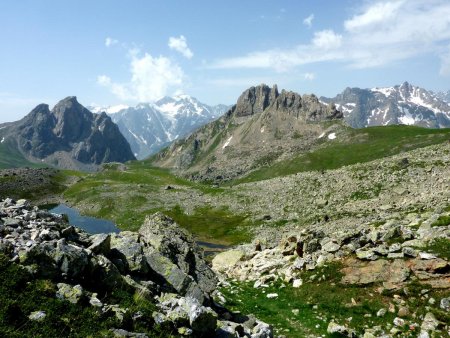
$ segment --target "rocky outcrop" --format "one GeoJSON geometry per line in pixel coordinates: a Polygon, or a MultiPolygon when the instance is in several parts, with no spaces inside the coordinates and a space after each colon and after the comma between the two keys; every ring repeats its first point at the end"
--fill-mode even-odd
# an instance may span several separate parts
{"type": "MultiPolygon", "coordinates": [[[[40,278],[51,279],[57,283],[56,298],[76,304],[86,304],[99,309],[106,317],[111,315],[123,322],[125,328],[131,327],[127,319],[132,317],[138,320],[142,315],[135,314],[131,316],[129,309],[106,303],[99,299],[106,299],[106,295],[117,290],[128,290],[151,301],[157,300],[157,310],[153,314],[153,321],[171,331],[175,330],[180,334],[202,337],[223,336],[223,326],[236,327],[240,324],[233,322],[233,314],[223,308],[217,306],[210,298],[218,283],[216,275],[204,261],[202,253],[190,235],[179,228],[173,220],[159,213],[148,217],[138,232],[125,231],[118,234],[102,234],[90,235],[68,224],[63,216],[50,213],[32,206],[27,200],[19,200],[5,199],[0,201],[0,253],[7,256],[13,262],[20,265],[30,273],[30,278],[40,278]]],[[[259,321],[259,329],[247,329],[249,337],[272,337],[271,327],[259,321]]],[[[45,320],[45,310],[30,314],[30,320],[45,320]]],[[[127,331],[122,332],[126,337],[127,331]]]]}
{"type": "Polygon", "coordinates": [[[263,165],[271,164],[282,158],[293,156],[301,150],[308,150],[319,144],[318,137],[326,130],[330,131],[334,128],[321,122],[333,120],[340,121],[344,115],[333,105],[325,105],[314,95],[300,95],[294,92],[283,90],[279,93],[276,84],[271,88],[266,85],[262,84],[255,87],[251,87],[243,92],[235,104],[223,117],[201,128],[185,139],[175,142],[167,149],[159,153],[155,158],[155,164],[176,169],[182,174],[198,180],[213,180],[222,181],[240,176],[263,165]]]}
{"type": "Polygon", "coordinates": [[[21,120],[7,125],[1,132],[2,139],[9,144],[14,144],[19,152],[23,154],[28,160],[47,164],[63,168],[92,170],[102,163],[109,162],[124,162],[135,159],[128,143],[122,135],[118,128],[106,114],[93,114],[79,103],[75,97],[67,97],[56,104],[50,112],[49,106],[45,104],[40,104],[21,120]]]}

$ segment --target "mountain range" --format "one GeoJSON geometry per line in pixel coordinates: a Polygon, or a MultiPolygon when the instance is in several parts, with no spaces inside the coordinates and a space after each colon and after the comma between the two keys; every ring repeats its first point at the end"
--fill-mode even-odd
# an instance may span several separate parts
{"type": "Polygon", "coordinates": [[[47,104],[40,104],[21,120],[0,125],[0,143],[2,151],[6,148],[9,152],[8,156],[21,156],[26,160],[66,169],[89,170],[95,170],[98,165],[108,162],[124,162],[135,159],[128,143],[110,117],[105,114],[94,114],[80,104],[75,97],[71,96],[59,101],[51,111],[47,104]]]}
{"type": "Polygon", "coordinates": [[[382,125],[394,125],[399,124],[420,126],[430,128],[441,128],[450,127],[450,91],[446,93],[442,92],[437,94],[422,88],[404,82],[403,84],[389,87],[367,89],[353,88],[347,88],[340,94],[333,98],[320,97],[321,101],[328,104],[332,103],[336,104],[337,109],[342,111],[347,122],[351,127],[358,128],[382,125]]]}
{"type": "Polygon", "coordinates": [[[130,107],[123,105],[104,107],[88,107],[94,112],[105,112],[109,114],[129,143],[133,152],[138,159],[142,159],[157,152],[161,149],[177,139],[185,136],[207,123],[219,117],[229,109],[229,106],[223,105],[209,106],[188,95],[180,95],[172,97],[165,97],[153,103],[141,103],[134,107],[130,107]]]}

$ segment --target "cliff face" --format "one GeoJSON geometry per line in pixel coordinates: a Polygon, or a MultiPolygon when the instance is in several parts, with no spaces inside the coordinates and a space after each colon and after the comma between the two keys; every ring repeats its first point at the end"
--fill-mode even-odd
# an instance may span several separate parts
{"type": "Polygon", "coordinates": [[[47,104],[40,104],[21,120],[8,125],[3,132],[4,138],[16,144],[19,151],[32,161],[38,161],[64,168],[77,169],[91,169],[100,164],[107,162],[123,162],[135,159],[128,143],[120,132],[118,128],[106,114],[94,114],[77,102],[76,97],[67,97],[59,102],[51,111],[47,104]]]}

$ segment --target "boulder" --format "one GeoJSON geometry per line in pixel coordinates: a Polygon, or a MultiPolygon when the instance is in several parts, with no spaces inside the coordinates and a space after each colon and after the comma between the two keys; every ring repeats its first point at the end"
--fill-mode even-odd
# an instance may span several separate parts
{"type": "Polygon", "coordinates": [[[92,287],[100,292],[110,291],[114,290],[118,288],[123,288],[126,284],[123,279],[123,278],[118,269],[107,257],[101,255],[97,255],[90,259],[90,269],[89,274],[90,278],[87,282],[92,284],[92,287]]]}
{"type": "Polygon", "coordinates": [[[397,284],[404,282],[408,277],[411,272],[403,260],[395,260],[391,263],[386,260],[380,260],[368,262],[362,262],[354,260],[347,260],[347,266],[341,270],[344,274],[344,276],[341,283],[348,284],[367,285],[372,283],[383,282],[397,284]]]}
{"type": "Polygon", "coordinates": [[[110,238],[110,253],[108,256],[111,260],[119,269],[122,273],[126,273],[128,271],[144,274],[149,272],[143,253],[143,249],[141,244],[139,241],[139,234],[127,231],[124,231],[119,234],[113,234],[110,238]]]}
{"type": "Polygon", "coordinates": [[[191,276],[203,292],[208,294],[215,290],[218,280],[215,274],[208,265],[204,259],[203,252],[196,243],[193,237],[170,218],[160,212],[147,217],[139,230],[139,232],[145,242],[155,249],[161,255],[167,258],[186,274],[191,276]]]}
{"type": "Polygon", "coordinates": [[[63,283],[59,283],[57,284],[58,290],[56,293],[56,297],[63,300],[66,300],[74,304],[78,304],[84,295],[84,291],[81,285],[77,285],[73,286],[69,284],[63,283]]]}
{"type": "Polygon", "coordinates": [[[245,254],[243,251],[239,250],[230,250],[219,253],[213,258],[212,263],[213,270],[221,272],[229,268],[234,266],[240,261],[244,258],[245,254]]]}
{"type": "Polygon", "coordinates": [[[110,248],[111,237],[110,234],[96,234],[91,236],[92,244],[87,248],[95,254],[101,254],[106,256],[109,254],[110,248]]]}

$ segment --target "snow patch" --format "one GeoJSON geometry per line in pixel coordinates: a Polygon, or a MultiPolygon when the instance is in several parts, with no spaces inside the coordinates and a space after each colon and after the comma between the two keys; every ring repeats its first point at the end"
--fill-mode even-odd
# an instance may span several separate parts
{"type": "Polygon", "coordinates": [[[230,136],[222,147],[222,149],[225,149],[229,144],[232,139],[233,136],[230,136]]]}
{"type": "Polygon", "coordinates": [[[404,108],[399,106],[398,108],[402,111],[404,115],[400,117],[399,118],[400,123],[406,125],[414,125],[417,120],[413,117],[408,108],[404,108]]]}
{"type": "Polygon", "coordinates": [[[90,107],[91,112],[94,113],[98,114],[102,112],[106,112],[108,114],[114,114],[119,112],[122,110],[127,109],[130,107],[128,106],[123,104],[119,104],[119,105],[103,107],[99,106],[94,107],[90,107]]]}
{"type": "Polygon", "coordinates": [[[261,133],[264,133],[265,129],[264,125],[260,130],[261,133]]]}
{"type": "Polygon", "coordinates": [[[380,88],[376,87],[371,89],[372,92],[377,92],[382,94],[388,97],[394,92],[395,92],[395,89],[392,87],[380,88]]]}
{"type": "Polygon", "coordinates": [[[164,114],[170,118],[174,118],[175,116],[178,112],[181,107],[183,107],[183,104],[178,104],[174,102],[170,102],[170,103],[163,104],[163,105],[159,107],[159,110],[164,113],[164,114]]]}
{"type": "Polygon", "coordinates": [[[323,138],[325,136],[325,132],[324,131],[321,135],[320,134],[318,138],[323,138]]]}
{"type": "Polygon", "coordinates": [[[331,133],[328,135],[328,139],[330,139],[331,140],[336,139],[336,133],[331,133]]]}
{"type": "Polygon", "coordinates": [[[5,139],[3,136],[0,142],[1,143],[2,143],[6,140],[5,139]]]}

